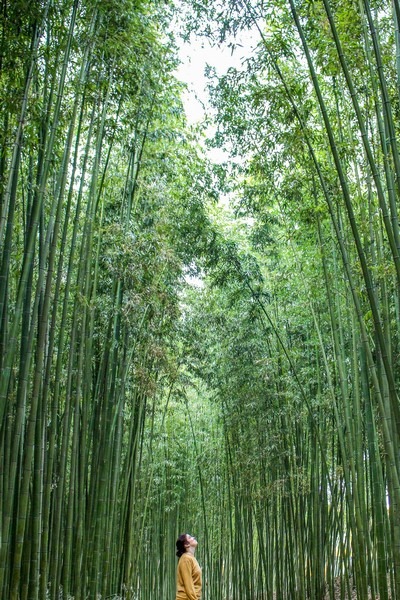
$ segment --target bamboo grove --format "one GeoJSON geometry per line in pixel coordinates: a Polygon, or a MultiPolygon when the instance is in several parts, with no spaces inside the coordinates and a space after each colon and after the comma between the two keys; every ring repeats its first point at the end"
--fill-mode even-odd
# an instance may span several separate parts
{"type": "Polygon", "coordinates": [[[1,473],[2,521],[0,583],[3,598],[89,597],[107,596],[114,590],[135,589],[136,565],[145,507],[137,508],[137,474],[145,417],[158,379],[170,369],[165,336],[177,311],[176,289],[183,255],[195,230],[175,244],[174,222],[180,220],[183,228],[191,213],[201,225],[201,176],[190,182],[198,158],[185,138],[178,84],[168,79],[175,66],[171,43],[157,32],[166,29],[167,14],[143,3],[83,2],[39,2],[5,2],[2,7],[2,102],[1,299],[1,473]],[[170,190],[172,178],[179,179],[179,189],[170,190]]]}
{"type": "Polygon", "coordinates": [[[0,352],[1,370],[0,393],[0,596],[9,600],[122,598],[144,600],[175,597],[175,537],[184,530],[197,535],[204,582],[203,600],[334,600],[400,597],[400,408],[399,404],[400,250],[399,216],[400,8],[398,1],[338,0],[213,1],[168,3],[144,0],[3,0],[1,7],[0,66],[0,352]],[[241,33],[251,31],[253,49],[241,68],[219,75],[209,67],[209,87],[215,131],[207,145],[224,148],[229,159],[213,166],[199,144],[205,133],[186,124],[176,71],[178,50],[170,24],[179,20],[186,40],[195,32],[214,44],[240,44],[241,33]]]}

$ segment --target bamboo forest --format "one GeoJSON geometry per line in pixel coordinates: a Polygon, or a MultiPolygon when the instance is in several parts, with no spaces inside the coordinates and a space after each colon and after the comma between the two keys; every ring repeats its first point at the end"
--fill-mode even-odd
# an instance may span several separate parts
{"type": "Polygon", "coordinates": [[[176,538],[186,531],[198,539],[196,557],[202,569],[202,600],[400,600],[400,16],[400,0],[0,0],[0,597],[5,600],[176,600],[176,538]],[[193,91],[180,75],[184,52],[191,52],[188,70],[202,72],[203,92],[193,91]],[[187,101],[191,93],[202,107],[199,119],[189,118],[187,101]]]}

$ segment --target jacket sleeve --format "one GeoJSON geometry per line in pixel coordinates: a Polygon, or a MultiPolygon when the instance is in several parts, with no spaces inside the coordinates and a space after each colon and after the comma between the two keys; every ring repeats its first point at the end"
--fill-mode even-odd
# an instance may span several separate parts
{"type": "Polygon", "coordinates": [[[179,561],[179,566],[180,572],[182,577],[185,590],[188,600],[198,600],[198,596],[196,594],[193,582],[192,571],[192,562],[188,560],[179,561]]]}

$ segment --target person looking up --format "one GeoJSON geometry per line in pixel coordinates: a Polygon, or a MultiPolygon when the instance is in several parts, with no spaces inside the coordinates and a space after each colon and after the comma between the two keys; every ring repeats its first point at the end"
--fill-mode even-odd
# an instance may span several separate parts
{"type": "Polygon", "coordinates": [[[201,569],[194,555],[198,544],[197,539],[189,534],[181,534],[177,539],[176,544],[178,560],[176,580],[177,587],[176,600],[199,600],[201,596],[202,582],[201,569]]]}

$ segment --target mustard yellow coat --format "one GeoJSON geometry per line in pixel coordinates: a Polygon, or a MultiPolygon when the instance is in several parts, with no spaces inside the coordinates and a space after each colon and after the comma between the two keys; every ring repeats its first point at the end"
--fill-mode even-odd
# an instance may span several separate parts
{"type": "Polygon", "coordinates": [[[195,557],[190,553],[187,552],[179,558],[177,569],[177,591],[176,600],[199,600],[201,595],[202,583],[201,569],[195,557]]]}

